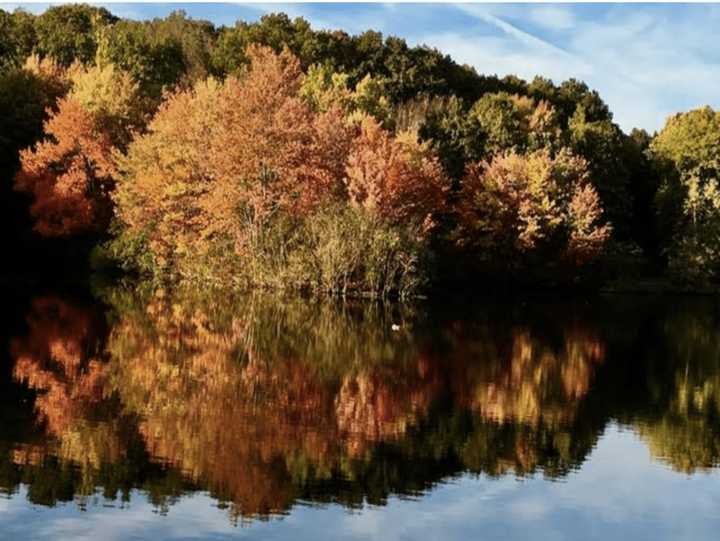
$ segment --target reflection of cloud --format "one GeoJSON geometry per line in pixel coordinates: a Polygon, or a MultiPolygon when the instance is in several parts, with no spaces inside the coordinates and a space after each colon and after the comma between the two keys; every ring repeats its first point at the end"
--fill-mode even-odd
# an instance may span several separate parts
{"type": "Polygon", "coordinates": [[[113,539],[112,532],[124,539],[137,537],[168,540],[249,538],[276,539],[384,539],[390,541],[404,539],[436,539],[441,540],[486,539],[525,540],[531,531],[533,539],[626,539],[636,532],[649,539],[679,539],[708,540],[716,538],[718,519],[714,504],[720,497],[720,472],[686,478],[650,461],[645,447],[633,433],[613,426],[608,429],[582,471],[574,473],[564,483],[548,482],[539,476],[519,482],[509,477],[494,480],[464,476],[448,484],[441,485],[417,502],[391,497],[385,507],[367,506],[349,513],[337,505],[317,507],[298,507],[284,520],[267,523],[257,522],[241,527],[230,527],[223,511],[217,509],[212,499],[205,495],[182,498],[164,517],[152,512],[154,508],[137,492],[133,492],[129,509],[91,507],[80,515],[72,505],[37,511],[25,505],[25,490],[14,500],[0,502],[9,511],[3,515],[3,533],[10,538],[24,538],[28,522],[32,520],[34,540],[68,540],[113,539]]]}
{"type": "Polygon", "coordinates": [[[355,523],[362,523],[370,514],[374,531],[382,531],[384,539],[490,539],[525,540],[531,530],[533,539],[621,539],[632,537],[629,532],[637,532],[650,539],[683,539],[706,540],[715,539],[717,523],[715,503],[720,495],[720,473],[690,478],[675,474],[649,459],[646,448],[632,432],[623,432],[613,425],[606,432],[592,456],[580,472],[572,473],[564,483],[549,482],[537,477],[519,482],[509,478],[495,480],[463,478],[454,484],[440,486],[422,500],[422,514],[433,519],[414,523],[419,510],[404,502],[391,500],[386,508],[347,517],[343,523],[344,531],[354,531],[355,523]]]}
{"type": "Polygon", "coordinates": [[[10,501],[14,519],[3,522],[3,534],[9,538],[26,539],[28,519],[33,522],[32,539],[39,541],[80,541],[102,539],[106,541],[120,541],[126,539],[198,540],[236,538],[243,531],[228,523],[225,513],[217,508],[215,501],[206,495],[197,495],[183,499],[171,508],[167,516],[161,516],[154,512],[154,507],[138,492],[133,492],[132,497],[133,504],[122,509],[120,501],[113,507],[89,507],[86,511],[78,512],[71,506],[62,506],[50,509],[43,509],[41,514],[26,507],[15,506],[18,500],[10,501]]]}
{"type": "Polygon", "coordinates": [[[510,507],[511,513],[520,520],[536,520],[542,518],[550,513],[551,504],[548,502],[540,498],[528,498],[530,499],[523,500],[513,503],[510,507]]]}

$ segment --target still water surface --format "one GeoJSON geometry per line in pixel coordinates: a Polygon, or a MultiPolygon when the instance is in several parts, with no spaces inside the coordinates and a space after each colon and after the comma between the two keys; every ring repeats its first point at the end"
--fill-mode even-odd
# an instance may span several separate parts
{"type": "Polygon", "coordinates": [[[113,287],[87,293],[7,291],[4,296],[0,385],[0,525],[3,539],[504,539],[718,539],[720,519],[720,304],[710,299],[611,296],[563,301],[535,298],[502,303],[487,301],[409,306],[169,292],[113,287]]]}

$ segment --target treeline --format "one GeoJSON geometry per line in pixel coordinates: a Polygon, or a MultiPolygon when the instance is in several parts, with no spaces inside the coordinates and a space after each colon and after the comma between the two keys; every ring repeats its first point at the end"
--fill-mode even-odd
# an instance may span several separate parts
{"type": "Polygon", "coordinates": [[[437,283],[492,283],[500,279],[532,284],[566,284],[591,277],[622,278],[634,260],[690,285],[714,284],[720,269],[720,199],[717,182],[720,165],[720,115],[708,107],[672,117],[660,134],[622,133],[599,94],[573,79],[557,85],[548,79],[484,76],[432,48],[408,46],[403,40],[369,31],[359,35],[312,30],[306,21],[279,14],[265,16],[258,22],[218,28],[176,12],[163,19],[142,22],[118,19],[105,9],[81,5],[54,6],[38,17],[20,10],[0,13],[0,153],[6,242],[21,258],[34,259],[27,250],[47,252],[47,246],[77,258],[91,248],[93,263],[163,277],[236,285],[407,295],[437,283]]]}

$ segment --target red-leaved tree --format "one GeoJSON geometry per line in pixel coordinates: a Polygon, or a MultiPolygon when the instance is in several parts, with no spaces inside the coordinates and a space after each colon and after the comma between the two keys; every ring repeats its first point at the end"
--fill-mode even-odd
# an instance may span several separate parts
{"type": "Polygon", "coordinates": [[[397,224],[417,223],[429,228],[434,222],[435,217],[446,208],[449,182],[437,157],[430,151],[429,146],[419,143],[414,134],[405,133],[395,137],[381,127],[375,119],[368,116],[362,120],[359,134],[353,142],[352,150],[348,158],[346,173],[346,185],[351,203],[397,224]]]}

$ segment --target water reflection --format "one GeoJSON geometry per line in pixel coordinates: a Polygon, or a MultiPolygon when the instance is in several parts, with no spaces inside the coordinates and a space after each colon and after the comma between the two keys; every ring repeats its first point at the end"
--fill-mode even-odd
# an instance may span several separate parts
{"type": "Polygon", "coordinates": [[[535,302],[513,306],[484,304],[468,310],[278,299],[115,288],[102,293],[102,303],[54,296],[36,297],[26,310],[25,325],[9,341],[10,386],[16,398],[7,401],[5,414],[29,429],[0,432],[0,487],[11,494],[25,484],[30,501],[47,505],[74,500],[85,506],[99,490],[104,498],[127,501],[133,489],[143,490],[162,513],[184,494],[207,490],[236,522],[286,513],[299,501],[336,502],[352,508],[367,502],[382,505],[391,494],[416,495],[463,471],[491,477],[541,475],[555,480],[582,466],[608,424],[618,422],[638,433],[654,457],[685,474],[715,467],[720,456],[720,343],[715,306],[698,300],[671,305],[652,299],[599,299],[590,304],[535,302]]]}
{"type": "Polygon", "coordinates": [[[652,455],[668,463],[677,471],[690,474],[718,466],[720,458],[720,331],[717,315],[713,310],[689,310],[680,308],[662,322],[661,334],[665,337],[652,357],[654,374],[651,390],[655,408],[634,425],[648,445],[652,455]]]}

